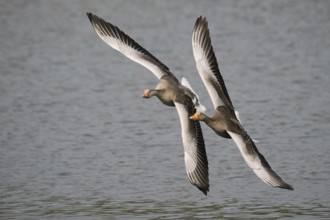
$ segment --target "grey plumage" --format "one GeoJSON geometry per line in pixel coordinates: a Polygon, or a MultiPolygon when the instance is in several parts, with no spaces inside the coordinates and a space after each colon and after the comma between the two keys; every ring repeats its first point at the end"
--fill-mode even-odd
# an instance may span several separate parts
{"type": "Polygon", "coordinates": [[[206,195],[209,190],[209,181],[208,164],[202,131],[199,122],[190,121],[189,116],[195,112],[195,108],[199,103],[197,96],[188,88],[181,84],[175,76],[170,72],[169,68],[117,27],[97,16],[90,13],[86,13],[93,27],[96,32],[104,42],[130,59],[142,65],[151,71],[151,72],[160,80],[155,89],[151,89],[145,90],[143,97],[148,98],[155,96],[164,104],[170,106],[175,106],[179,115],[181,124],[183,147],[184,147],[186,171],[190,182],[194,185],[206,195]]]}
{"type": "Polygon", "coordinates": [[[250,168],[254,171],[257,176],[267,184],[271,186],[293,190],[293,187],[282,180],[272,169],[262,154],[258,150],[255,144],[243,127],[236,113],[231,101],[224,82],[219,70],[217,61],[212,47],[207,20],[201,16],[197,20],[193,29],[192,44],[194,56],[199,74],[204,84],[207,89],[215,109],[214,113],[209,117],[202,113],[197,113],[191,117],[191,119],[203,121],[219,135],[223,137],[232,138],[238,147],[244,159],[250,168]]]}

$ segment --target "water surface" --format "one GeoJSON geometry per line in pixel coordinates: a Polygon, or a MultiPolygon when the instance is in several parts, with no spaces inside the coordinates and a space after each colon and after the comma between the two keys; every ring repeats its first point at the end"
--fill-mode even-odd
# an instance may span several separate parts
{"type": "Polygon", "coordinates": [[[328,219],[330,215],[330,163],[329,159],[330,127],[329,101],[330,43],[330,5],[328,1],[75,1],[23,1],[1,1],[0,6],[0,67],[0,219],[233,219],[328,219]],[[149,71],[124,57],[102,42],[94,32],[86,16],[86,11],[91,11],[117,25],[167,65],[179,78],[186,76],[211,113],[212,107],[209,97],[196,71],[191,46],[191,31],[196,18],[202,14],[208,18],[214,50],[233,103],[239,111],[245,128],[253,138],[259,140],[258,147],[271,165],[286,181],[295,187],[294,191],[271,188],[260,181],[246,165],[233,142],[216,136],[208,127],[202,124],[209,162],[211,191],[205,196],[190,184],[185,174],[179,121],[175,109],[164,106],[156,99],[145,100],[140,98],[143,89],[155,87],[157,80],[149,71]]]}

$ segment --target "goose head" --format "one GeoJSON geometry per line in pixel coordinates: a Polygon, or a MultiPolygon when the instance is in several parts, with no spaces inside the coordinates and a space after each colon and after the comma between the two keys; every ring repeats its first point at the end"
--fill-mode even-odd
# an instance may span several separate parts
{"type": "Polygon", "coordinates": [[[143,98],[147,99],[153,96],[154,95],[152,91],[150,89],[146,89],[143,91],[142,98],[143,98]]]}

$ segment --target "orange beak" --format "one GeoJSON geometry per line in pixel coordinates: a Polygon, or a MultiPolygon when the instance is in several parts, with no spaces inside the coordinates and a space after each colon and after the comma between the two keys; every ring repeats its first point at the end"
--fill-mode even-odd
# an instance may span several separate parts
{"type": "Polygon", "coordinates": [[[189,118],[193,120],[198,120],[199,119],[199,115],[196,113],[189,118]]]}

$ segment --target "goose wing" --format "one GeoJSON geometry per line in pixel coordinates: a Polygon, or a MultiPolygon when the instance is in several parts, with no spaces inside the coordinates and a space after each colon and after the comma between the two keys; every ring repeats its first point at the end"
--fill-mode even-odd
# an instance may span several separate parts
{"type": "Polygon", "coordinates": [[[110,46],[124,55],[130,59],[140,64],[151,71],[159,80],[165,74],[169,75],[177,80],[175,76],[171,73],[168,67],[161,62],[149,52],[141,46],[121,30],[117,27],[97,16],[89,12],[88,11],[87,15],[94,29],[101,39],[110,46]]]}
{"type": "MultiPolygon", "coordinates": [[[[200,99],[196,92],[193,89],[188,81],[184,76],[181,81],[181,83],[187,90],[191,92],[192,95],[190,95],[192,99],[194,105],[197,112],[203,112],[203,114],[206,110],[205,106],[202,105],[200,101],[200,99]]],[[[188,93],[187,95],[189,95],[188,93]]]]}
{"type": "Polygon", "coordinates": [[[262,154],[258,150],[255,145],[253,141],[246,132],[243,130],[239,132],[235,132],[227,131],[238,147],[244,159],[250,168],[252,168],[256,175],[263,181],[267,184],[274,187],[284,188],[286,189],[293,190],[293,187],[282,180],[272,169],[262,154]]]}
{"type": "Polygon", "coordinates": [[[233,105],[229,96],[223,79],[220,72],[215,54],[212,47],[211,40],[209,33],[208,24],[207,20],[201,16],[196,20],[193,30],[192,39],[192,45],[194,57],[196,62],[196,66],[200,76],[204,84],[207,89],[210,96],[215,109],[219,106],[225,105],[233,109],[233,105]]]}
{"type": "Polygon", "coordinates": [[[190,106],[176,101],[174,103],[176,107],[180,119],[184,152],[185,167],[190,182],[194,185],[206,195],[209,190],[209,183],[208,162],[204,142],[203,136],[200,124],[198,121],[189,120],[189,116],[194,113],[192,102],[190,106]]]}

